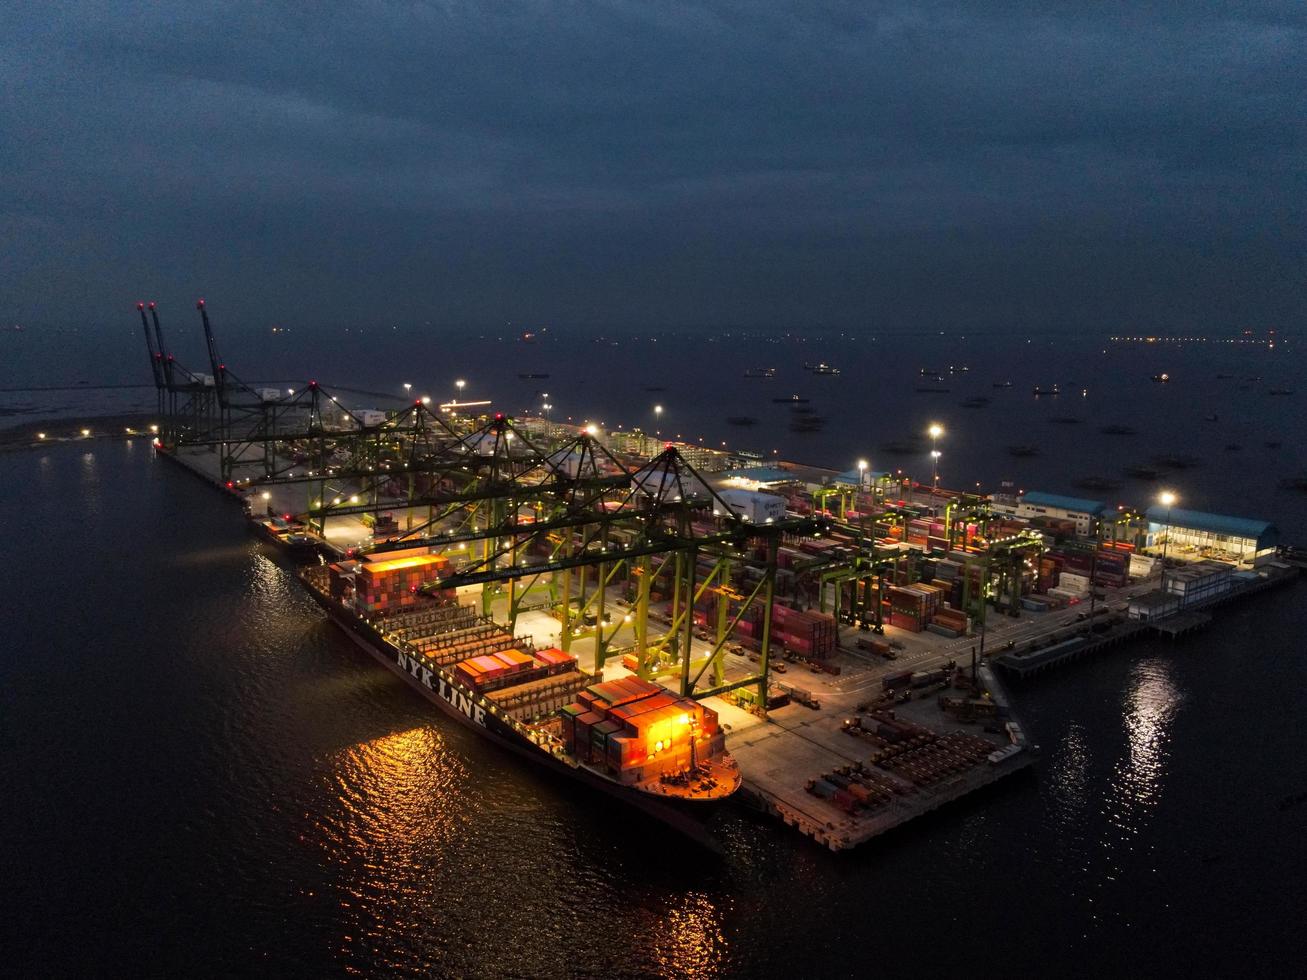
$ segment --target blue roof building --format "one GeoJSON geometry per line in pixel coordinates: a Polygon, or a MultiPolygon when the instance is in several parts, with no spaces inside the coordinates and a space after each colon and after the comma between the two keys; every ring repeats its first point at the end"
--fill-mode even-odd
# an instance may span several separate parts
{"type": "Polygon", "coordinates": [[[1092,516],[1099,516],[1112,508],[1104,502],[1037,491],[1029,491],[1019,499],[1022,504],[1032,507],[1041,507],[1092,516]]]}
{"type": "Polygon", "coordinates": [[[790,482],[798,479],[794,473],[774,467],[762,466],[752,466],[726,471],[721,475],[725,478],[747,480],[762,484],[790,482]]]}
{"type": "Polygon", "coordinates": [[[1211,558],[1247,566],[1261,564],[1273,557],[1279,542],[1279,531],[1271,522],[1168,507],[1156,503],[1145,511],[1148,522],[1148,547],[1159,551],[1165,543],[1169,557],[1211,558]]]}

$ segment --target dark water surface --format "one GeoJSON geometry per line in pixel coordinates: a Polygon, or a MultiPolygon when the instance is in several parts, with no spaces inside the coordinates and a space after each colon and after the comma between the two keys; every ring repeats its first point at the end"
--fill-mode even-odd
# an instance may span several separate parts
{"type": "MultiPolygon", "coordinates": [[[[1306,953],[1307,803],[1280,805],[1307,791],[1304,637],[1307,609],[1301,585],[1225,610],[1212,628],[1180,643],[1140,642],[1013,689],[1021,712],[1045,754],[1035,771],[852,853],[832,856],[777,826],[728,809],[718,827],[729,856],[714,860],[636,813],[532,769],[451,723],[348,643],[247,533],[236,508],[141,445],[107,440],[0,457],[8,555],[0,570],[9,645],[0,662],[0,824],[5,972],[17,976],[441,974],[458,976],[965,975],[1200,975],[1299,974],[1306,953]]],[[[785,454],[838,465],[939,415],[950,428],[949,464],[991,482],[1009,476],[1068,492],[1070,479],[1168,450],[1199,453],[1211,440],[1244,444],[1170,480],[1192,505],[1278,520],[1289,538],[1307,543],[1305,500],[1276,486],[1304,460],[1296,401],[1216,379],[1209,351],[1164,357],[1187,384],[1150,385],[1153,361],[1088,365],[1088,342],[1022,359],[1020,350],[976,352],[972,386],[936,400],[875,381],[887,372],[865,347],[834,380],[802,376],[793,359],[835,359],[829,350],[722,357],[695,407],[706,430],[722,415],[773,411],[737,379],[739,362],[790,367],[777,389],[832,384],[822,408],[839,420],[813,441],[786,435],[785,454]],[[1001,360],[1024,386],[1037,359],[1048,383],[1084,378],[1090,397],[1050,409],[1021,392],[986,391],[1001,360]],[[1011,461],[1000,449],[1012,441],[1042,443],[1042,457],[1011,461]],[[1137,437],[1101,436],[1098,427],[1115,421],[1138,427],[1137,437]],[[955,404],[968,394],[994,395],[990,409],[966,410],[955,404]],[[1041,415],[1085,415],[1079,426],[1044,422],[1041,415]],[[1219,412],[1216,436],[1200,419],[1219,412]]],[[[638,384],[712,375],[710,363],[627,354],[627,384],[573,376],[579,414],[658,399],[680,414],[671,394],[640,393],[638,384]]],[[[1281,384],[1266,350],[1239,350],[1234,372],[1281,384]]],[[[496,366],[506,390],[545,355],[496,366]]],[[[937,353],[916,353],[899,367],[948,366],[937,353]]],[[[559,351],[544,369],[561,374],[581,353],[559,351]]],[[[1152,488],[1128,483],[1121,496],[1142,501],[1152,488]]]]}

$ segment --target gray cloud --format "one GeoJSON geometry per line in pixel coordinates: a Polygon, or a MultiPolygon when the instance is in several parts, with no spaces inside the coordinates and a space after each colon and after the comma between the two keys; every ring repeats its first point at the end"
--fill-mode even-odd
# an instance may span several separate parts
{"type": "Polygon", "coordinates": [[[375,314],[487,324],[516,318],[560,323],[829,325],[958,323],[1032,328],[1134,322],[1215,327],[1289,321],[1302,313],[1307,13],[1300,4],[799,3],[789,4],[511,3],[195,4],[179,3],[29,5],[0,14],[0,226],[11,243],[0,263],[0,316],[64,321],[120,305],[140,293],[218,294],[242,318],[342,322],[375,314]]]}

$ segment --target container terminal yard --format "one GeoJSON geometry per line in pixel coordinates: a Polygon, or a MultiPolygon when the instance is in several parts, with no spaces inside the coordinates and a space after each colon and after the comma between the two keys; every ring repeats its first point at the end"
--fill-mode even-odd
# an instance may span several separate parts
{"type": "Polygon", "coordinates": [[[244,383],[219,356],[208,310],[199,302],[209,362],[202,373],[183,368],[170,351],[155,304],[138,306],[157,397],[156,450],[244,504],[256,532],[301,565],[299,576],[311,595],[351,638],[448,714],[517,753],[633,804],[688,833],[702,838],[697,811],[731,797],[753,805],[833,850],[846,849],[1032,764],[1035,751],[1002,686],[1144,633],[1174,637],[1207,624],[1218,604],[1294,580],[1301,564],[1270,523],[1185,510],[1169,492],[1139,510],[1045,493],[979,495],[872,469],[865,461],[844,472],[656,440],[642,433],[504,416],[491,405],[398,398],[309,380],[293,390],[244,383]]]}

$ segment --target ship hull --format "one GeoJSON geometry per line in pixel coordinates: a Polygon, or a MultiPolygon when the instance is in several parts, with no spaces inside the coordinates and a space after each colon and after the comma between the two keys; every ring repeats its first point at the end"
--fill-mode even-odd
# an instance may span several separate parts
{"type": "Polygon", "coordinates": [[[607,779],[584,767],[570,765],[543,749],[492,713],[485,711],[463,695],[453,684],[392,645],[364,620],[341,608],[316,589],[306,586],[308,592],[333,622],[345,632],[357,646],[404,681],[453,720],[499,746],[559,776],[564,776],[633,806],[682,833],[714,852],[721,853],[720,845],[709,835],[701,820],[710,804],[703,801],[686,803],[670,798],[665,800],[607,779]]]}

